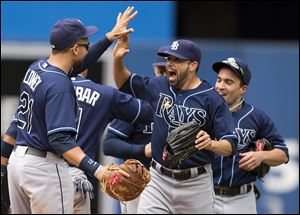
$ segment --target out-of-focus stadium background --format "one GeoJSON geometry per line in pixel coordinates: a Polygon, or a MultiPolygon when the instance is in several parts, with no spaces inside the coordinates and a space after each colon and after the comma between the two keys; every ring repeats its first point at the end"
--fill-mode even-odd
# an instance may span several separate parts
{"type": "MultiPolygon", "coordinates": [[[[179,38],[191,39],[198,43],[202,51],[202,61],[200,67],[199,76],[211,83],[215,82],[216,74],[212,71],[211,66],[214,62],[230,56],[237,56],[244,59],[249,63],[253,76],[250,86],[250,90],[246,96],[246,100],[259,108],[263,109],[274,121],[289,147],[290,157],[289,163],[278,167],[273,167],[263,182],[257,182],[263,196],[258,202],[258,213],[299,213],[299,39],[299,3],[295,1],[279,1],[229,2],[209,1],[191,2],[187,1],[177,2],[173,1],[153,2],[149,1],[119,2],[60,1],[54,2],[13,2],[1,1],[1,137],[3,135],[17,106],[19,85],[28,66],[39,57],[48,56],[51,50],[48,42],[50,27],[60,18],[75,17],[81,19],[85,25],[96,25],[99,29],[98,33],[89,39],[92,43],[103,37],[115,24],[116,15],[128,6],[134,6],[139,13],[129,26],[136,30],[130,37],[130,52],[127,56],[125,62],[130,70],[139,74],[152,76],[152,63],[155,58],[155,52],[161,46],[179,38]]],[[[115,86],[111,76],[112,46],[91,70],[90,78],[97,82],[115,86]]],[[[119,213],[119,206],[117,202],[99,191],[97,197],[93,202],[93,213],[119,213]]],[[[111,157],[104,157],[99,148],[99,160],[105,164],[116,160],[111,157]]]]}

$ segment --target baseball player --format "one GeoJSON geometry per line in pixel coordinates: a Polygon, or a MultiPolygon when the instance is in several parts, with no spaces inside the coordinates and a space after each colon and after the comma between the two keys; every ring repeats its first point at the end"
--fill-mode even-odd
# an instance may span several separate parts
{"type": "MultiPolygon", "coordinates": [[[[8,180],[12,213],[73,213],[74,190],[72,180],[68,170],[68,166],[64,159],[100,180],[106,167],[100,165],[82,151],[75,141],[75,137],[77,129],[78,111],[74,88],[67,74],[74,68],[79,68],[86,57],[88,63],[93,57],[87,58],[89,44],[87,38],[97,32],[96,26],[84,26],[80,20],[71,18],[57,21],[52,28],[50,35],[50,41],[52,49],[51,57],[37,60],[28,69],[20,87],[20,99],[16,117],[17,119],[18,133],[15,146],[9,160],[8,171],[8,180]]],[[[119,13],[117,23],[121,23],[119,27],[106,35],[108,39],[113,39],[133,31],[133,29],[123,30],[136,13],[130,15],[128,8],[123,15],[119,13]]],[[[129,175],[123,172],[124,176],[129,175]]]]}
{"type": "MultiPolygon", "coordinates": [[[[100,138],[108,124],[113,118],[123,120],[131,124],[137,122],[146,124],[152,121],[152,115],[153,115],[151,107],[145,102],[141,100],[133,98],[131,95],[121,92],[113,87],[97,84],[86,78],[87,74],[86,70],[77,76],[72,78],[73,85],[74,85],[79,107],[79,115],[77,143],[90,158],[95,159],[96,157],[96,151],[100,138]],[[131,113],[127,111],[131,109],[131,113]]],[[[92,195],[92,184],[90,184],[84,172],[73,165],[70,168],[77,191],[75,194],[75,200],[74,213],[90,213],[90,202],[85,193],[88,193],[92,195]]]]}
{"type": "Polygon", "coordinates": [[[256,180],[256,176],[251,171],[263,162],[271,166],[276,166],[288,162],[289,157],[288,153],[288,149],[284,142],[275,125],[269,117],[261,110],[245,102],[243,96],[248,90],[248,86],[251,79],[251,74],[250,69],[244,60],[235,57],[231,57],[222,61],[214,63],[212,66],[213,70],[218,74],[217,79],[215,84],[215,88],[219,94],[223,96],[228,105],[234,119],[235,125],[235,131],[238,137],[238,144],[236,153],[232,156],[228,157],[217,155],[213,163],[214,188],[216,197],[215,204],[216,213],[224,214],[246,214],[244,213],[256,214],[256,202],[253,185],[256,180]],[[250,149],[253,145],[255,140],[261,139],[265,138],[272,143],[273,150],[256,152],[250,149]]]}
{"type": "MultiPolygon", "coordinates": [[[[133,158],[139,160],[149,169],[152,156],[151,147],[151,138],[153,123],[147,125],[141,124],[132,124],[116,119],[115,119],[109,124],[107,134],[103,142],[103,151],[105,155],[113,156],[119,158],[124,159],[129,159],[133,158]]],[[[166,57],[157,56],[153,65],[153,69],[156,76],[164,75],[166,71],[165,67],[166,63],[166,57]]],[[[139,197],[131,201],[126,202],[126,204],[120,203],[121,209],[123,214],[136,214],[139,200],[139,197]]],[[[160,48],[161,51],[164,47],[160,48]]]]}
{"type": "Polygon", "coordinates": [[[214,197],[211,165],[215,152],[227,156],[232,155],[235,151],[237,140],[234,130],[234,126],[231,115],[226,104],[222,98],[209,83],[199,78],[197,72],[200,65],[201,53],[199,47],[193,42],[189,40],[177,40],[170,44],[166,50],[157,54],[168,58],[166,63],[167,76],[163,76],[152,78],[139,76],[130,72],[123,64],[123,59],[128,51],[128,37],[122,37],[115,46],[114,53],[113,70],[116,83],[118,87],[130,89],[138,97],[142,97],[147,99],[155,111],[154,118],[154,123],[151,144],[153,158],[150,169],[152,177],[150,182],[141,195],[138,207],[138,213],[151,213],[155,214],[168,213],[214,213],[214,197]],[[171,169],[167,168],[163,159],[163,153],[168,133],[175,128],[192,120],[196,120],[199,125],[199,132],[196,137],[195,145],[199,151],[179,165],[171,169]]]}

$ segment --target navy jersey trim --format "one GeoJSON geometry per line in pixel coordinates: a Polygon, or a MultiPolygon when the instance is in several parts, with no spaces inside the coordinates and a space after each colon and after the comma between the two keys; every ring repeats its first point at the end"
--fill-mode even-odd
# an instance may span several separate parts
{"type": "Polygon", "coordinates": [[[184,106],[187,99],[195,95],[200,94],[206,92],[207,92],[214,89],[212,86],[211,88],[198,92],[191,94],[185,98],[183,102],[183,106],[184,106]]]}
{"type": "Polygon", "coordinates": [[[66,74],[58,71],[51,70],[47,70],[43,68],[42,68],[40,64],[42,63],[42,61],[38,63],[39,68],[43,71],[45,72],[49,72],[57,74],[64,76],[68,76],[66,74]]]}
{"type": "Polygon", "coordinates": [[[90,80],[72,80],[73,83],[79,83],[86,82],[90,82],[90,80]]]}
{"type": "Polygon", "coordinates": [[[221,168],[220,176],[218,182],[218,186],[220,183],[222,178],[223,172],[223,160],[224,156],[222,154],[221,158],[220,162],[221,162],[220,166],[221,166],[220,170],[221,168]]]}
{"type": "Polygon", "coordinates": [[[231,135],[226,135],[222,136],[219,140],[221,140],[225,139],[226,140],[225,138],[229,138],[227,137],[237,139],[237,136],[233,134],[231,135]]]}
{"type": "Polygon", "coordinates": [[[54,129],[53,129],[47,132],[49,133],[47,133],[48,135],[54,133],[61,131],[72,131],[77,132],[77,130],[75,128],[71,127],[62,127],[54,129]]]}
{"type": "Polygon", "coordinates": [[[132,81],[133,83],[133,77],[137,75],[136,74],[132,74],[132,76],[130,78],[130,88],[134,97],[136,97],[136,95],[134,91],[132,81]]]}
{"type": "Polygon", "coordinates": [[[111,132],[124,138],[128,138],[129,136],[112,127],[110,126],[108,126],[108,130],[111,132]]]}
{"type": "Polygon", "coordinates": [[[141,108],[141,101],[138,99],[137,99],[139,107],[138,105],[138,112],[135,118],[130,124],[132,124],[136,121],[140,114],[141,108]]]}
{"type": "Polygon", "coordinates": [[[251,105],[250,104],[251,108],[250,111],[246,113],[243,117],[240,118],[237,124],[237,128],[240,128],[240,122],[251,113],[254,109],[255,108],[251,105]]]}
{"type": "Polygon", "coordinates": [[[236,156],[234,154],[232,161],[232,165],[231,174],[230,185],[228,186],[232,186],[232,184],[234,173],[234,171],[235,167],[234,169],[235,160],[236,156]]]}
{"type": "Polygon", "coordinates": [[[170,91],[171,91],[173,95],[175,100],[176,100],[176,95],[171,86],[170,87],[170,91]]]}

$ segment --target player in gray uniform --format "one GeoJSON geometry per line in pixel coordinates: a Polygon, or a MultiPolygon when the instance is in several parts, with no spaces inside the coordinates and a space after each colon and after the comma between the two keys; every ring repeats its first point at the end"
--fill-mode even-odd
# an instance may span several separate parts
{"type": "MultiPolygon", "coordinates": [[[[132,124],[122,121],[118,119],[115,119],[109,124],[107,134],[103,142],[103,151],[105,155],[113,156],[118,158],[125,159],[123,160],[133,158],[139,160],[149,169],[152,156],[151,145],[151,138],[153,123],[145,125],[136,123],[132,124]]],[[[164,75],[166,71],[166,58],[156,55],[155,63],[154,61],[153,65],[153,69],[156,76],[164,75]]],[[[139,197],[131,201],[126,202],[126,204],[120,203],[122,214],[136,214],[139,200],[139,197]]],[[[159,50],[165,49],[162,46],[159,50]]]]}
{"type": "MultiPolygon", "coordinates": [[[[96,33],[97,28],[93,26],[85,27],[79,19],[71,19],[59,20],[52,28],[50,36],[50,41],[52,48],[52,55],[48,58],[43,58],[38,60],[31,65],[27,71],[20,87],[20,100],[16,116],[17,120],[18,132],[16,140],[16,144],[9,159],[8,170],[8,179],[10,194],[12,213],[73,213],[74,189],[71,177],[68,170],[68,166],[64,159],[78,167],[84,171],[100,180],[106,167],[100,165],[83,152],[78,146],[75,141],[75,137],[77,128],[76,124],[78,112],[74,88],[70,80],[67,75],[74,68],[79,68],[87,55],[87,51],[89,46],[88,37],[96,33]]],[[[129,33],[131,29],[120,32],[124,25],[119,30],[118,34],[123,35],[129,33]]],[[[118,19],[119,20],[123,14],[119,14],[118,19]]]]}
{"type": "Polygon", "coordinates": [[[212,65],[213,70],[218,73],[217,79],[215,84],[215,88],[219,94],[223,96],[229,107],[235,122],[235,130],[239,140],[236,153],[232,156],[228,157],[217,155],[213,163],[214,188],[216,197],[215,204],[216,212],[220,214],[256,214],[256,202],[253,185],[256,180],[256,176],[251,171],[263,162],[271,166],[276,166],[288,162],[288,149],[284,142],[275,125],[269,117],[261,110],[245,102],[243,96],[248,90],[248,86],[251,79],[251,74],[250,69],[245,61],[238,58],[231,57],[219,62],[217,62],[212,65]],[[256,152],[250,149],[255,148],[254,141],[262,138],[266,138],[270,141],[273,147],[272,151],[262,151],[256,152]]]}
{"type": "Polygon", "coordinates": [[[222,98],[209,83],[199,78],[197,72],[200,65],[201,53],[199,47],[193,42],[189,40],[177,40],[170,44],[166,50],[157,54],[167,57],[167,66],[166,64],[167,75],[153,78],[147,77],[142,77],[132,73],[123,65],[123,59],[128,51],[128,37],[122,37],[118,42],[114,50],[113,72],[117,86],[120,87],[130,89],[137,97],[146,99],[155,111],[154,118],[154,123],[151,143],[153,160],[150,168],[152,179],[141,195],[138,207],[138,213],[164,214],[167,213],[215,213],[214,206],[213,180],[212,175],[211,164],[214,158],[214,152],[227,156],[234,154],[236,149],[237,138],[234,132],[234,126],[231,114],[227,105],[222,98]],[[196,137],[195,146],[199,151],[180,164],[171,169],[167,168],[163,159],[163,153],[168,133],[175,128],[193,120],[199,123],[199,132],[196,137]]]}

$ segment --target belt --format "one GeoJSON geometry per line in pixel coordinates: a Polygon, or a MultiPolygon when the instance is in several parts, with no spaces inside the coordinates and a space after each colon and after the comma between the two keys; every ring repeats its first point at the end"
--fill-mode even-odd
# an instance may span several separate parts
{"type": "MultiPolygon", "coordinates": [[[[47,152],[44,152],[34,148],[30,147],[28,147],[25,152],[25,154],[28,154],[44,158],[46,158],[47,154],[47,152]]],[[[15,149],[13,150],[16,150],[16,147],[19,147],[17,146],[13,148],[15,149]]]]}
{"type": "Polygon", "coordinates": [[[197,176],[206,173],[206,169],[203,166],[190,168],[186,169],[178,170],[169,169],[163,166],[160,166],[156,161],[152,160],[151,165],[153,168],[162,173],[162,174],[180,181],[185,180],[196,177],[197,176]],[[192,170],[195,173],[193,174],[192,175],[192,170]]]}
{"type": "Polygon", "coordinates": [[[251,191],[252,187],[252,185],[250,184],[246,184],[240,187],[232,188],[234,187],[218,186],[214,186],[214,190],[216,195],[225,196],[234,196],[247,193],[251,191]]]}

